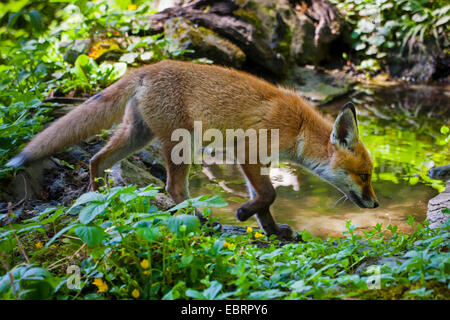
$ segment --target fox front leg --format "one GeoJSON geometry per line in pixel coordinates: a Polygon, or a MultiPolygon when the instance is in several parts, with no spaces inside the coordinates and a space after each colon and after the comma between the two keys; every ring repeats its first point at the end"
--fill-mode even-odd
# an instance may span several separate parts
{"type": "Polygon", "coordinates": [[[245,221],[255,214],[258,222],[265,234],[269,236],[273,234],[277,235],[280,239],[291,239],[293,234],[291,228],[285,224],[278,225],[273,218],[270,212],[270,206],[275,201],[276,193],[267,175],[261,175],[261,165],[241,165],[242,170],[246,178],[251,200],[246,203],[236,211],[236,216],[239,221],[245,221]]]}

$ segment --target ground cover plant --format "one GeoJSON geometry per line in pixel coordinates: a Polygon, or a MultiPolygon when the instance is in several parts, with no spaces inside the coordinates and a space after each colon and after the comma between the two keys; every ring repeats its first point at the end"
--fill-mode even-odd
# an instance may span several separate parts
{"type": "MultiPolygon", "coordinates": [[[[141,188],[129,186],[108,188],[102,192],[84,193],[70,208],[60,207],[50,208],[32,218],[0,228],[1,275],[0,282],[0,298],[5,299],[208,299],[330,299],[338,298],[419,299],[448,299],[450,271],[450,263],[448,223],[438,229],[430,229],[424,224],[416,223],[411,216],[409,222],[414,231],[409,235],[398,233],[395,226],[376,225],[373,229],[360,233],[349,220],[342,238],[317,239],[305,231],[299,233],[298,242],[282,243],[275,239],[268,239],[257,230],[249,227],[245,235],[228,235],[215,232],[210,224],[202,226],[193,214],[193,207],[202,208],[207,216],[211,207],[226,206],[225,202],[218,197],[204,196],[188,200],[167,211],[160,211],[151,201],[160,190],[152,186],[141,188]],[[392,258],[391,263],[384,263],[380,258],[392,258]]],[[[0,217],[5,220],[14,215],[10,213],[0,217]]]]}
{"type": "Polygon", "coordinates": [[[445,1],[430,1],[420,0],[416,1],[404,0],[399,1],[385,0],[331,0],[341,12],[346,20],[352,27],[351,35],[353,52],[351,54],[358,57],[360,61],[358,67],[362,70],[375,71],[379,70],[388,63],[397,63],[401,60],[410,60],[412,54],[430,53],[440,51],[448,53],[450,43],[449,38],[450,5],[445,1]]]}

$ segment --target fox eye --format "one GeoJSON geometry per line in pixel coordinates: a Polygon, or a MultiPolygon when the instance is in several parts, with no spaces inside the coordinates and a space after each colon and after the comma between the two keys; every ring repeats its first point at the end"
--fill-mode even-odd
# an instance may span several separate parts
{"type": "Polygon", "coordinates": [[[363,182],[367,182],[369,178],[369,174],[360,174],[359,176],[363,182]]]}

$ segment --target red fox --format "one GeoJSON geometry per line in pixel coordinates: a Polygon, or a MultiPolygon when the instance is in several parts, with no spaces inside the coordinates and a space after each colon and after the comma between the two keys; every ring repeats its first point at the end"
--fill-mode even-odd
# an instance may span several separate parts
{"type": "MultiPolygon", "coordinates": [[[[192,131],[195,121],[202,121],[203,130],[214,128],[223,131],[227,129],[279,129],[279,153],[286,159],[302,166],[337,188],[361,208],[378,208],[378,201],[371,185],[372,161],[368,152],[359,138],[355,108],[351,103],[345,104],[333,124],[293,91],[269,83],[247,73],[224,67],[166,60],[134,70],[37,134],[18,156],[10,160],[7,166],[19,167],[47,156],[68,145],[74,144],[119,122],[120,126],[108,142],[90,161],[90,188],[94,191],[97,187],[96,178],[118,161],[146,146],[154,137],[160,140],[167,171],[166,190],[177,204],[189,198],[187,175],[189,170],[189,163],[175,164],[171,158],[171,152],[176,143],[171,138],[173,131],[181,128],[192,131]]],[[[276,224],[270,212],[270,206],[274,202],[276,194],[268,175],[261,174],[261,168],[266,165],[259,161],[255,163],[241,163],[240,167],[245,177],[251,199],[237,210],[236,216],[239,221],[244,221],[255,215],[263,231],[268,235],[274,234],[286,238],[291,237],[292,231],[288,226],[276,224]]]]}

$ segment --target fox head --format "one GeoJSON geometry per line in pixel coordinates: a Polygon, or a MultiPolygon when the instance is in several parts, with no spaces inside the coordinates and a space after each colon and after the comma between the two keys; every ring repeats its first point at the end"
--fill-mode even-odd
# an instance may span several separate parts
{"type": "Polygon", "coordinates": [[[368,152],[359,138],[356,113],[355,107],[351,103],[347,103],[343,108],[335,120],[329,142],[329,153],[330,157],[327,166],[327,170],[323,171],[323,178],[329,182],[341,191],[354,203],[362,208],[376,208],[379,204],[371,183],[373,164],[368,152]]]}

